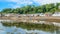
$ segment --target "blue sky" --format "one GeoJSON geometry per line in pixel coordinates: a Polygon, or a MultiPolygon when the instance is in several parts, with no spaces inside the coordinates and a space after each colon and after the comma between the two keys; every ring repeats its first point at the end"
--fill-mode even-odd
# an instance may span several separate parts
{"type": "Polygon", "coordinates": [[[0,0],[0,10],[1,10],[5,8],[15,8],[24,6],[29,5],[37,5],[35,6],[39,5],[42,5],[52,3],[59,3],[60,1],[60,0],[0,0]]]}

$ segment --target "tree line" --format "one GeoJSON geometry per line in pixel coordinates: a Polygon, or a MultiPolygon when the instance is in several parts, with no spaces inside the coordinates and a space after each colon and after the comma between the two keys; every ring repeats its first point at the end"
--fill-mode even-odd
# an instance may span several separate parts
{"type": "Polygon", "coordinates": [[[57,4],[52,3],[51,4],[41,5],[41,6],[29,5],[19,8],[13,9],[11,8],[7,8],[3,9],[0,13],[14,13],[19,14],[17,13],[22,14],[29,14],[42,13],[48,13],[46,12],[54,13],[56,11],[60,11],[60,3],[55,3],[57,4]]]}

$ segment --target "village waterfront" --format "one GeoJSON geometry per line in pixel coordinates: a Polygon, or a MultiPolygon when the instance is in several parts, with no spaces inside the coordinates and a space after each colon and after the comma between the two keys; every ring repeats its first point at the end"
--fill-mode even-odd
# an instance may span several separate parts
{"type": "Polygon", "coordinates": [[[60,0],[42,0],[44,1],[38,0],[0,0],[0,34],[60,34],[60,0]]]}
{"type": "Polygon", "coordinates": [[[44,16],[34,15],[36,16],[32,15],[33,16],[26,15],[28,16],[21,14],[23,15],[16,16],[15,14],[15,16],[10,14],[10,15],[1,16],[0,19],[0,34],[60,34],[60,17],[58,16],[44,16]]]}

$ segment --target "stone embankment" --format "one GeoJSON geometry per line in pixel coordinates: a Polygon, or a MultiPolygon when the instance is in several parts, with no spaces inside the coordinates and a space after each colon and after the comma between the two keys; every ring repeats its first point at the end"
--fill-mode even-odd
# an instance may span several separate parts
{"type": "Polygon", "coordinates": [[[8,17],[4,16],[6,17],[0,17],[0,20],[11,20],[21,22],[34,22],[45,21],[56,22],[60,22],[60,17],[56,16],[58,17],[54,16],[56,17],[49,16],[51,17],[42,16],[30,17],[16,17],[18,16],[14,17],[8,17]]]}
{"type": "Polygon", "coordinates": [[[0,23],[2,21],[6,22],[6,21],[10,23],[13,22],[11,23],[16,22],[23,22],[30,23],[34,23],[37,24],[35,23],[40,24],[44,24],[42,23],[46,24],[50,24],[51,25],[52,24],[56,26],[60,26],[60,17],[51,17],[53,16],[50,17],[41,16],[37,17],[0,17],[0,23]]]}

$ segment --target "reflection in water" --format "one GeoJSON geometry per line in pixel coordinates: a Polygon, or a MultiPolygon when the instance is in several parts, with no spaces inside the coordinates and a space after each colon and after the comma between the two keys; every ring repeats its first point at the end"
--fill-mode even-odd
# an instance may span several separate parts
{"type": "Polygon", "coordinates": [[[0,23],[0,34],[60,34],[60,30],[59,27],[57,27],[53,25],[40,24],[27,23],[22,23],[24,22],[19,23],[13,22],[15,23],[9,23],[5,22],[7,23],[0,23]]]}

